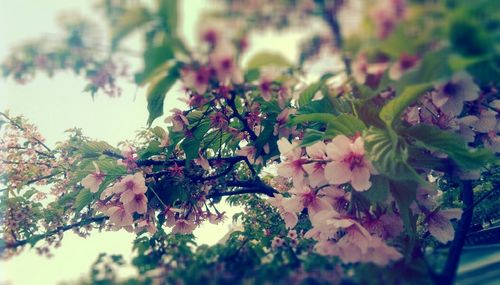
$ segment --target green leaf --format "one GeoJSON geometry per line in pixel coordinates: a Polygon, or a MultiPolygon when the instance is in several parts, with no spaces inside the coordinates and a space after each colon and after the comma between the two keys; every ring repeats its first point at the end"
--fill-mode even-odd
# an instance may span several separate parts
{"type": "Polygon", "coordinates": [[[159,15],[162,20],[163,26],[166,32],[175,36],[178,23],[178,7],[177,0],[159,0],[159,15]]]}
{"type": "Polygon", "coordinates": [[[109,150],[117,152],[118,150],[114,147],[104,141],[88,141],[83,143],[80,149],[82,153],[84,158],[97,157],[102,156],[104,151],[109,150]]]}
{"type": "Polygon", "coordinates": [[[455,54],[449,56],[448,61],[450,68],[454,71],[459,71],[464,70],[473,65],[487,61],[491,59],[490,55],[477,56],[473,57],[465,57],[455,54]]]}
{"type": "Polygon", "coordinates": [[[412,214],[410,207],[412,203],[416,198],[418,183],[410,181],[390,181],[390,191],[396,202],[398,206],[399,212],[408,235],[412,238],[415,236],[416,230],[415,219],[413,219],[412,214]]]}
{"type": "Polygon", "coordinates": [[[381,203],[386,201],[389,193],[389,180],[385,177],[381,175],[375,175],[370,177],[372,185],[368,191],[360,192],[363,196],[371,202],[374,203],[381,203]]]}
{"type": "Polygon", "coordinates": [[[348,136],[352,136],[359,132],[360,132],[366,129],[365,124],[359,119],[352,115],[346,114],[341,114],[334,119],[329,122],[327,128],[325,135],[326,138],[331,138],[340,134],[348,136]]]}
{"type": "Polygon", "coordinates": [[[133,31],[151,20],[152,20],[152,16],[146,8],[140,6],[131,8],[127,11],[118,19],[117,23],[112,26],[112,46],[114,50],[117,47],[120,41],[127,36],[133,31]]]}
{"type": "Polygon", "coordinates": [[[302,92],[299,97],[298,102],[298,103],[300,107],[305,106],[310,103],[311,103],[316,93],[320,91],[323,84],[323,82],[319,81],[321,82],[315,82],[310,85],[304,90],[302,92]]]}
{"type": "Polygon", "coordinates": [[[316,122],[325,123],[327,124],[334,121],[337,118],[334,115],[326,113],[313,113],[311,114],[303,114],[294,116],[290,121],[290,124],[295,125],[302,123],[309,122],[316,122]]]}
{"type": "Polygon", "coordinates": [[[81,161],[71,180],[72,183],[78,183],[85,177],[89,174],[95,171],[94,162],[99,167],[100,171],[107,175],[111,176],[116,177],[127,174],[127,170],[125,166],[117,164],[116,159],[107,157],[97,160],[85,159],[81,161]]]}
{"type": "Polygon", "coordinates": [[[93,193],[91,193],[89,189],[81,189],[77,195],[75,201],[74,206],[76,214],[77,213],[81,211],[84,207],[88,205],[93,201],[94,197],[93,198],[93,193]]]}
{"type": "Polygon", "coordinates": [[[162,139],[166,137],[167,136],[167,132],[163,128],[159,126],[155,126],[155,127],[151,129],[151,131],[157,138],[162,139]]]}
{"type": "Polygon", "coordinates": [[[365,148],[370,161],[371,161],[376,169],[382,174],[393,180],[412,180],[421,183],[426,183],[407,162],[408,157],[408,153],[406,145],[404,142],[400,141],[398,137],[392,137],[388,130],[377,129],[372,127],[365,131],[364,134],[365,148]]]}
{"type": "Polygon", "coordinates": [[[156,78],[172,69],[176,69],[175,65],[173,66],[170,60],[174,58],[174,53],[172,44],[167,41],[163,45],[148,46],[145,50],[143,55],[144,67],[143,71],[135,75],[135,80],[137,84],[142,85],[148,83],[156,78]]]}
{"type": "Polygon", "coordinates": [[[398,96],[385,105],[381,110],[379,115],[381,119],[385,122],[387,126],[391,126],[395,119],[399,118],[399,117],[403,110],[414,102],[422,95],[427,91],[434,86],[430,83],[424,83],[406,87],[402,94],[398,96]]]}
{"type": "Polygon", "coordinates": [[[395,86],[396,94],[400,94],[402,92],[409,86],[426,83],[430,83],[435,82],[447,77],[451,76],[453,72],[449,65],[447,60],[450,55],[450,51],[446,49],[443,49],[438,51],[430,53],[424,56],[418,68],[405,74],[396,82],[395,86]]]}
{"type": "Polygon", "coordinates": [[[246,65],[246,69],[249,70],[256,69],[267,66],[286,67],[292,66],[292,63],[282,55],[278,53],[270,52],[261,52],[256,54],[249,59],[246,65]]]}
{"type": "Polygon", "coordinates": [[[178,77],[177,70],[170,72],[167,76],[158,78],[154,80],[150,84],[147,91],[147,99],[149,115],[147,125],[151,125],[154,120],[159,117],[163,115],[163,108],[165,97],[167,93],[175,83],[178,77]]]}
{"type": "Polygon", "coordinates": [[[163,148],[159,146],[160,144],[160,142],[154,140],[149,143],[148,147],[138,152],[138,156],[142,159],[146,159],[152,156],[160,154],[163,150],[163,148]]]}
{"type": "Polygon", "coordinates": [[[198,154],[200,147],[201,143],[204,137],[207,133],[210,128],[210,119],[204,119],[199,123],[193,123],[197,125],[192,131],[191,136],[187,137],[182,141],[181,146],[185,153],[187,161],[196,158],[200,155],[198,154]]]}
{"type": "Polygon", "coordinates": [[[313,144],[319,141],[324,139],[325,133],[312,129],[307,129],[301,142],[301,145],[299,146],[308,146],[313,144]]]}
{"type": "Polygon", "coordinates": [[[493,153],[486,149],[478,149],[474,151],[469,150],[466,143],[462,137],[454,132],[442,130],[434,126],[420,124],[411,127],[404,132],[415,139],[426,148],[432,151],[437,151],[445,153],[463,169],[478,169],[485,166],[486,164],[494,159],[493,153]]]}
{"type": "Polygon", "coordinates": [[[325,85],[325,81],[334,76],[334,74],[328,73],[323,75],[319,81],[311,84],[304,90],[302,92],[299,97],[298,101],[299,107],[303,107],[313,102],[312,100],[317,92],[321,91],[323,86],[325,85]]]}

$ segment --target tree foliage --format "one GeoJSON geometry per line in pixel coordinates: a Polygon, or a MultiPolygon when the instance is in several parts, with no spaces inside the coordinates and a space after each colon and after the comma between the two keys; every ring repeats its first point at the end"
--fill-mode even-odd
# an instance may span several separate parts
{"type": "Polygon", "coordinates": [[[91,284],[137,283],[228,284],[266,283],[325,284],[348,282],[364,284],[451,284],[455,278],[456,260],[447,260],[442,268],[430,266],[423,249],[451,242],[450,256],[458,256],[473,213],[476,221],[492,219],[489,209],[469,203],[474,194],[489,195],[498,189],[499,113],[498,8],[497,1],[368,1],[362,5],[360,31],[343,35],[340,18],[352,5],[351,1],[254,1],[238,0],[218,1],[222,10],[208,12],[203,19],[197,47],[187,46],[180,32],[179,3],[175,0],[157,0],[150,7],[133,1],[100,1],[111,31],[110,50],[105,56],[93,51],[88,22],[73,19],[64,25],[64,39],[54,45],[42,40],[18,48],[2,65],[3,75],[24,84],[40,71],[53,75],[56,71],[70,69],[89,80],[86,90],[93,96],[102,92],[114,97],[121,93],[116,80],[124,75],[127,37],[138,33],[144,43],[142,68],[134,73],[135,84],[146,87],[148,124],[134,139],[116,147],[84,136],[79,129],[68,130],[68,139],[50,148],[35,127],[24,119],[4,112],[1,162],[2,176],[2,257],[9,258],[29,246],[48,256],[51,247],[59,245],[65,231],[72,230],[84,237],[97,230],[125,230],[135,235],[133,264],[142,276],[126,281],[120,279],[112,267],[124,265],[121,256],[100,255],[91,271],[91,284]],[[278,30],[313,25],[320,20],[324,26],[302,43],[296,64],[280,54],[266,51],[247,57],[250,33],[268,28],[278,30]],[[217,246],[195,245],[193,232],[201,223],[219,223],[227,217],[216,207],[222,202],[244,209],[232,218],[236,227],[217,246]],[[176,96],[172,90],[175,83],[184,86],[187,108],[170,110],[164,122],[151,127],[164,113],[166,96],[176,96]],[[312,74],[310,67],[326,56],[338,59],[337,65],[320,74],[312,74]],[[459,228],[454,238],[454,224],[459,228]]]}

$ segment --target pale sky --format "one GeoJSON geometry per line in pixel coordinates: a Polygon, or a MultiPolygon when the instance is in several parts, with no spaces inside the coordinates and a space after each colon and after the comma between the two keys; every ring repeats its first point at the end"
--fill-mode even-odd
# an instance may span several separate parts
{"type": "MultiPolygon", "coordinates": [[[[110,98],[100,93],[93,102],[89,94],[81,92],[86,84],[82,78],[69,73],[61,73],[52,78],[48,78],[44,75],[39,75],[31,82],[25,85],[19,85],[10,80],[0,79],[0,107],[2,111],[9,109],[12,115],[23,115],[38,126],[49,146],[66,138],[64,130],[74,127],[81,127],[85,135],[114,144],[120,141],[133,138],[136,131],[146,125],[147,113],[144,89],[136,89],[135,85],[122,82],[123,94],[118,98],[110,98]]],[[[95,232],[87,239],[80,238],[70,232],[66,233],[62,243],[62,247],[53,251],[54,257],[50,259],[38,256],[34,250],[27,249],[21,254],[7,261],[0,261],[0,284],[28,285],[35,284],[56,284],[63,281],[75,280],[88,275],[90,267],[101,251],[110,254],[123,254],[126,259],[130,260],[132,244],[135,235],[123,231],[101,233],[95,232]]],[[[98,15],[90,8],[91,0],[0,0],[0,60],[4,59],[15,44],[26,39],[58,35],[57,15],[65,11],[78,11],[80,14],[98,19],[98,15]]],[[[263,49],[280,52],[293,61],[298,57],[296,43],[305,34],[291,33],[277,35],[271,32],[261,32],[251,37],[251,54],[263,49]]],[[[189,44],[194,46],[196,25],[200,11],[210,6],[207,0],[189,0],[189,9],[185,9],[182,30],[189,44]]],[[[195,231],[198,243],[214,244],[227,232],[232,216],[237,210],[222,206],[223,210],[227,210],[229,219],[225,224],[217,226],[206,224],[195,231]]],[[[180,86],[170,93],[165,103],[165,112],[175,107],[183,108],[183,104],[176,99],[180,94],[180,86]]],[[[122,276],[135,274],[129,267],[121,270],[122,276]]],[[[137,42],[132,42],[128,49],[140,48],[137,42]]],[[[162,124],[163,119],[157,119],[156,123],[162,124]]]]}

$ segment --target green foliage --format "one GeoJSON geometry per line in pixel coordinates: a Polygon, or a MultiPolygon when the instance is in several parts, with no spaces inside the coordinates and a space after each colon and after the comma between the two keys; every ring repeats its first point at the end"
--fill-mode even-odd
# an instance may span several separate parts
{"type": "Polygon", "coordinates": [[[94,199],[93,195],[90,191],[89,189],[81,189],[78,193],[76,197],[74,206],[76,214],[77,213],[79,213],[82,209],[90,204],[94,199]]]}
{"type": "Polygon", "coordinates": [[[179,74],[177,68],[172,68],[166,76],[161,76],[154,79],[152,81],[149,85],[147,92],[148,111],[149,111],[148,125],[151,125],[154,120],[159,117],[163,115],[164,103],[165,97],[178,78],[179,74]]]}
{"type": "Polygon", "coordinates": [[[408,152],[407,145],[397,137],[392,137],[396,134],[391,135],[390,131],[378,129],[372,127],[364,132],[365,146],[369,159],[380,173],[395,180],[411,180],[419,182],[424,181],[407,162],[408,156],[408,152]]]}
{"type": "Polygon", "coordinates": [[[468,149],[464,140],[461,136],[450,131],[444,131],[434,126],[426,125],[420,124],[422,125],[416,125],[406,130],[405,133],[415,139],[423,146],[432,151],[439,151],[448,154],[462,169],[477,169],[483,167],[493,159],[493,154],[488,150],[484,149],[478,149],[474,151],[468,149]]]}
{"type": "Polygon", "coordinates": [[[259,69],[263,67],[269,66],[282,67],[291,67],[292,63],[282,55],[280,53],[268,52],[260,52],[251,57],[248,61],[246,65],[246,69],[249,70],[259,69]]]}
{"type": "Polygon", "coordinates": [[[333,76],[333,74],[324,74],[319,81],[311,84],[304,90],[301,93],[298,100],[299,107],[303,107],[312,102],[312,100],[316,94],[320,91],[325,84],[327,80],[333,76]]]}
{"type": "Polygon", "coordinates": [[[455,19],[451,22],[450,27],[449,35],[451,43],[456,50],[465,55],[478,55],[486,53],[491,47],[492,43],[487,32],[485,31],[477,24],[464,17],[459,18],[455,19]]]}
{"type": "Polygon", "coordinates": [[[383,107],[380,112],[380,117],[388,126],[392,126],[395,120],[400,116],[404,109],[413,103],[422,95],[432,87],[432,84],[428,83],[421,83],[423,84],[414,85],[406,87],[402,93],[383,107]]]}
{"type": "Polygon", "coordinates": [[[115,50],[122,39],[128,36],[132,32],[152,20],[152,16],[148,10],[143,7],[139,6],[137,7],[132,7],[128,9],[121,16],[113,27],[112,32],[112,46],[115,50]]]}
{"type": "MultiPolygon", "coordinates": [[[[404,180],[399,181],[390,181],[390,191],[392,195],[397,203],[400,215],[402,219],[407,233],[411,239],[414,239],[416,234],[416,219],[413,215],[410,206],[416,198],[418,184],[412,181],[404,180]]],[[[411,250],[407,253],[410,254],[411,250]]]]}
{"type": "Polygon", "coordinates": [[[372,185],[370,189],[366,191],[360,193],[371,202],[374,203],[381,203],[386,201],[389,196],[389,180],[387,177],[380,175],[376,175],[371,177],[371,181],[372,185]]]}

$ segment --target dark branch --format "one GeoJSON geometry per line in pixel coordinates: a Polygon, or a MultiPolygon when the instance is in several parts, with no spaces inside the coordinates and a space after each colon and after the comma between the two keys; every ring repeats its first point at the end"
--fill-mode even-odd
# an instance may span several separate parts
{"type": "Polygon", "coordinates": [[[81,227],[93,223],[100,223],[110,218],[104,216],[95,217],[88,219],[82,220],[76,223],[58,227],[55,229],[39,235],[35,235],[28,239],[23,240],[19,240],[13,243],[7,243],[5,246],[6,249],[13,249],[27,244],[32,242],[36,242],[40,240],[59,233],[60,232],[64,232],[70,230],[74,228],[81,227]]]}
{"type": "Polygon", "coordinates": [[[225,196],[229,196],[245,194],[264,194],[270,197],[274,197],[274,193],[275,194],[279,192],[259,179],[251,181],[231,181],[226,183],[226,186],[231,187],[238,187],[243,189],[224,192],[218,192],[211,194],[207,195],[207,198],[213,198],[225,196]]]}
{"type": "MultiPolygon", "coordinates": [[[[337,13],[338,9],[342,2],[337,0],[335,1],[321,0],[317,0],[322,8],[323,14],[323,18],[328,25],[333,35],[335,43],[335,46],[339,52],[342,52],[343,44],[343,37],[341,31],[340,25],[337,18],[337,13]]],[[[345,66],[345,70],[347,75],[351,75],[350,59],[342,53],[342,59],[345,66]]]]}
{"type": "Polygon", "coordinates": [[[228,106],[230,107],[233,112],[233,116],[237,118],[243,125],[243,131],[244,131],[248,132],[252,141],[256,141],[258,137],[257,136],[254,131],[250,128],[246,119],[239,113],[235,104],[235,100],[236,94],[232,93],[234,94],[231,94],[231,98],[227,101],[228,106]]]}
{"type": "Polygon", "coordinates": [[[442,285],[452,285],[454,282],[463,247],[465,243],[465,239],[472,220],[474,203],[472,182],[468,180],[469,181],[462,181],[461,184],[462,199],[464,204],[465,209],[460,220],[456,230],[454,239],[451,244],[446,262],[443,271],[436,277],[436,283],[442,285]]]}

